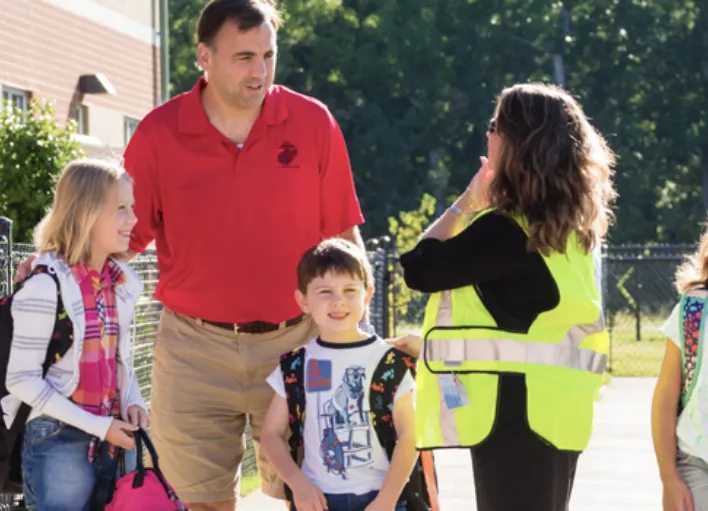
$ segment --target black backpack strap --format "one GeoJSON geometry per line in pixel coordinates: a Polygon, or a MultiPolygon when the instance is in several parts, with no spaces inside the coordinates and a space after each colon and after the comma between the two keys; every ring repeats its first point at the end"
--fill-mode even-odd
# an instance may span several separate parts
{"type": "MultiPolygon", "coordinates": [[[[54,328],[42,368],[42,375],[45,376],[52,365],[62,359],[73,343],[73,326],[64,307],[62,298],[60,285],[55,272],[44,265],[39,265],[33,269],[31,273],[22,282],[17,284],[13,294],[17,293],[29,279],[38,274],[45,274],[50,276],[56,285],[57,295],[57,302],[54,328]]],[[[12,431],[23,432],[24,428],[31,411],[31,407],[27,404],[23,402],[20,406],[11,428],[12,431]]]]}
{"type": "MultiPolygon", "coordinates": [[[[300,466],[304,456],[303,438],[306,404],[304,378],[305,348],[300,348],[281,356],[280,367],[285,389],[290,420],[290,437],[288,441],[292,458],[300,466]]],[[[285,485],[285,496],[292,502],[293,496],[290,488],[285,485]]]]}
{"type": "MultiPolygon", "coordinates": [[[[415,359],[395,348],[391,348],[382,358],[373,373],[371,379],[369,404],[372,416],[373,426],[379,441],[391,460],[397,440],[393,418],[393,405],[396,393],[403,379],[409,371],[414,377],[416,364],[415,359]]],[[[420,459],[418,458],[408,482],[404,488],[401,497],[407,504],[407,511],[421,511],[430,509],[430,501],[420,459]]]]}

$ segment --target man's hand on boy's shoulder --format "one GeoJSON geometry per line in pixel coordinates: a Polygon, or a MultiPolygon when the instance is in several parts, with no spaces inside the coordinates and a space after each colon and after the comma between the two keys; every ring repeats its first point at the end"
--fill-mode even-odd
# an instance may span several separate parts
{"type": "Polygon", "coordinates": [[[307,479],[303,474],[299,481],[292,486],[293,498],[297,511],[324,511],[328,510],[326,500],[321,490],[307,479]]]}
{"type": "Polygon", "coordinates": [[[419,358],[422,342],[421,336],[410,334],[398,338],[388,339],[385,340],[386,343],[393,346],[416,359],[419,358]]]}

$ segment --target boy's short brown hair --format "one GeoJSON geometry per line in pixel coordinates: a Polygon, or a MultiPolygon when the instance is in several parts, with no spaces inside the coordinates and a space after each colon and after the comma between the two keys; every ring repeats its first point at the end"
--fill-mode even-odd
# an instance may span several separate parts
{"type": "Polygon", "coordinates": [[[373,278],[372,269],[365,252],[349,241],[339,238],[331,238],[324,241],[304,253],[297,267],[298,289],[306,295],[308,285],[317,277],[322,277],[328,272],[339,274],[346,273],[361,281],[367,289],[373,286],[373,278]]]}

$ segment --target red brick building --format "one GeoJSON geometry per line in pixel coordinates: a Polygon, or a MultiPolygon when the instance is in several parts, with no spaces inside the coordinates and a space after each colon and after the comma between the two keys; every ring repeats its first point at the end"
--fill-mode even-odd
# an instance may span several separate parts
{"type": "Polygon", "coordinates": [[[160,16],[160,0],[0,0],[0,86],[2,98],[26,109],[30,98],[54,100],[57,121],[62,124],[74,118],[79,124],[78,138],[90,153],[121,152],[140,119],[161,101],[159,20],[160,16]]]}

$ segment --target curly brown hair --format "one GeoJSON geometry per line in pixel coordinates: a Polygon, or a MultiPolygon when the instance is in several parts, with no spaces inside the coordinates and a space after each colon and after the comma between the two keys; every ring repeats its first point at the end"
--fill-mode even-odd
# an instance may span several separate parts
{"type": "Polygon", "coordinates": [[[613,217],[611,206],[616,197],[612,180],[615,157],[600,133],[595,130],[574,98],[564,90],[555,86],[536,83],[514,85],[501,92],[495,111],[496,131],[501,138],[494,178],[490,186],[490,204],[505,213],[522,216],[528,223],[528,250],[538,250],[547,255],[551,250],[565,254],[569,236],[575,232],[580,245],[589,252],[606,234],[613,217]]]}
{"type": "Polygon", "coordinates": [[[675,285],[678,292],[682,294],[692,289],[699,287],[708,287],[708,225],[707,223],[701,236],[697,249],[694,253],[687,257],[683,264],[677,269],[675,279],[675,285]]]}

